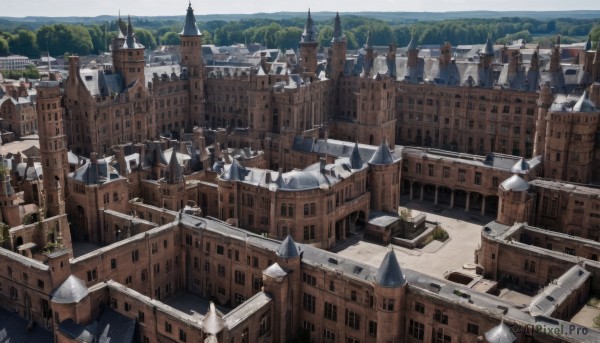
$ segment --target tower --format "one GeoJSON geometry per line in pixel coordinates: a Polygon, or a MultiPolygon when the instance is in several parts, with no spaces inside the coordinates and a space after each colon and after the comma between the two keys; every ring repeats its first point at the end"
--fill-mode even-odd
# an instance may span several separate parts
{"type": "Polygon", "coordinates": [[[534,145],[533,156],[545,155],[546,128],[547,118],[547,113],[553,102],[553,97],[550,85],[547,81],[546,83],[541,86],[540,90],[540,94],[537,102],[538,108],[538,113],[536,121],[536,127],[534,141],[534,145]]]}
{"type": "Polygon", "coordinates": [[[527,163],[522,160],[510,169],[515,173],[515,174],[501,183],[498,190],[499,200],[499,208],[496,221],[505,225],[512,226],[516,222],[525,222],[529,221],[535,197],[535,193],[530,192],[529,184],[522,178],[518,175],[520,172],[518,165],[527,163]]]}
{"type": "Polygon", "coordinates": [[[204,76],[202,54],[202,35],[197,26],[193,10],[190,3],[187,11],[183,30],[180,34],[181,46],[181,63],[186,72],[189,82],[189,88],[190,92],[188,112],[188,130],[192,126],[205,125],[204,110],[204,76]]]}
{"type": "Polygon", "coordinates": [[[484,50],[480,53],[480,67],[486,69],[487,69],[491,68],[492,62],[495,54],[494,53],[494,49],[491,41],[491,37],[489,35],[488,37],[485,46],[484,50]]]}
{"type": "Polygon", "coordinates": [[[560,42],[561,38],[559,34],[556,40],[551,56],[550,65],[550,71],[552,72],[556,72],[560,70],[560,42]]]}
{"type": "MultiPolygon", "coordinates": [[[[10,169],[8,168],[8,164],[5,160],[3,155],[0,155],[0,222],[7,224],[11,227],[22,224],[19,212],[19,206],[17,194],[11,184],[10,169]]],[[[0,240],[4,234],[0,231],[0,240]]]]}
{"type": "Polygon", "coordinates": [[[371,170],[369,183],[372,188],[370,206],[373,211],[381,211],[397,213],[400,200],[401,159],[395,159],[386,143],[382,139],[382,142],[368,162],[369,166],[371,170]]]}
{"type": "Polygon", "coordinates": [[[403,328],[406,296],[406,287],[407,281],[401,269],[394,251],[390,248],[381,263],[374,280],[374,290],[376,302],[376,316],[378,327],[377,337],[379,342],[388,342],[401,341],[404,336],[403,328]],[[385,330],[382,328],[391,328],[385,330]]]}
{"type": "Polygon", "coordinates": [[[332,41],[332,56],[331,61],[330,76],[333,80],[337,82],[344,71],[344,66],[346,58],[347,48],[347,44],[346,37],[342,31],[340,18],[339,13],[336,13],[334,24],[334,29],[332,41]]]}
{"type": "Polygon", "coordinates": [[[370,30],[367,34],[367,38],[364,46],[365,54],[364,62],[363,67],[363,76],[366,77],[370,77],[373,66],[374,60],[374,49],[370,42],[371,38],[371,34],[370,30]]]}
{"type": "Polygon", "coordinates": [[[64,195],[65,187],[65,175],[69,169],[67,154],[67,147],[66,136],[64,132],[63,115],[59,82],[55,81],[44,81],[39,84],[37,88],[37,108],[40,149],[42,160],[44,192],[45,192],[45,201],[47,213],[43,214],[49,217],[60,215],[65,213],[64,195]]]}
{"type": "Polygon", "coordinates": [[[143,85],[145,85],[145,78],[144,69],[145,65],[144,54],[144,46],[138,42],[133,28],[131,23],[131,19],[129,16],[126,35],[123,38],[121,31],[117,38],[113,42],[113,72],[118,73],[122,75],[125,86],[128,86],[137,80],[139,82],[143,85]]]}
{"type": "Polygon", "coordinates": [[[419,51],[417,47],[417,43],[414,34],[413,34],[409,43],[407,47],[407,51],[408,57],[407,62],[407,66],[413,68],[417,67],[418,59],[418,55],[419,51]]]}
{"type": "Polygon", "coordinates": [[[315,78],[317,69],[317,55],[318,41],[317,43],[318,32],[315,24],[311,16],[310,10],[309,9],[304,31],[299,44],[300,56],[300,67],[299,74],[301,74],[303,78],[315,78]]]}
{"type": "Polygon", "coordinates": [[[165,172],[165,176],[164,183],[161,183],[161,187],[163,196],[163,207],[170,210],[177,211],[181,210],[184,206],[185,198],[185,181],[183,175],[183,170],[177,159],[177,150],[175,146],[172,150],[171,156],[165,172]]]}

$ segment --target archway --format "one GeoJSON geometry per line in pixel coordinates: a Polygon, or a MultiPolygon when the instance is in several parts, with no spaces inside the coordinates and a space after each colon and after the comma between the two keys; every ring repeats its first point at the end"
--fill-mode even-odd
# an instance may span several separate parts
{"type": "Polygon", "coordinates": [[[466,204],[467,194],[464,190],[455,190],[454,193],[454,207],[457,208],[462,208],[464,209],[466,204]]]}
{"type": "Polygon", "coordinates": [[[444,186],[440,186],[438,189],[438,204],[443,204],[450,205],[451,198],[452,194],[452,190],[449,188],[444,186]]]}
{"type": "Polygon", "coordinates": [[[498,208],[499,204],[499,197],[495,195],[493,195],[485,197],[485,208],[484,210],[485,214],[490,215],[497,215],[498,208]]]}
{"type": "Polygon", "coordinates": [[[483,203],[483,196],[479,193],[475,192],[471,192],[469,195],[470,199],[469,204],[469,210],[480,211],[481,211],[483,203]]]}
{"type": "Polygon", "coordinates": [[[432,184],[425,184],[423,188],[423,200],[429,202],[434,202],[435,200],[435,196],[436,186],[432,184]]]}

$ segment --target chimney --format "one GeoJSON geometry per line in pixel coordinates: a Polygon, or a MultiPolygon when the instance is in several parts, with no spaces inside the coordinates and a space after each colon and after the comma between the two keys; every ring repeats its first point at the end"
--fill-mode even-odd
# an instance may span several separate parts
{"type": "Polygon", "coordinates": [[[272,181],[271,176],[271,172],[269,171],[267,171],[265,177],[265,181],[267,185],[271,183],[272,181]]]}
{"type": "Polygon", "coordinates": [[[320,168],[320,172],[323,174],[325,174],[326,158],[327,157],[320,157],[319,160],[320,168]]]}

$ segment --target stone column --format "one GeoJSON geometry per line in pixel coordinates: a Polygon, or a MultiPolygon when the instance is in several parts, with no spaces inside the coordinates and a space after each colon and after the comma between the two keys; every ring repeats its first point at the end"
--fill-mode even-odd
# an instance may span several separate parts
{"type": "Polygon", "coordinates": [[[437,205],[438,203],[438,195],[439,187],[437,186],[435,186],[435,193],[434,204],[437,205]]]}
{"type": "Polygon", "coordinates": [[[481,196],[483,197],[482,199],[482,203],[481,214],[482,216],[485,215],[485,210],[486,200],[485,196],[481,196]]]}
{"type": "Polygon", "coordinates": [[[450,208],[453,208],[454,204],[454,190],[451,190],[450,208]]]}
{"type": "Polygon", "coordinates": [[[410,187],[410,194],[409,196],[410,200],[413,200],[413,182],[411,181],[409,181],[410,187]]]}
{"type": "Polygon", "coordinates": [[[423,201],[424,195],[424,184],[422,184],[420,190],[420,199],[418,200],[423,201]]]}
{"type": "Polygon", "coordinates": [[[469,211],[470,203],[470,192],[466,192],[466,198],[465,211],[467,212],[469,211]]]}

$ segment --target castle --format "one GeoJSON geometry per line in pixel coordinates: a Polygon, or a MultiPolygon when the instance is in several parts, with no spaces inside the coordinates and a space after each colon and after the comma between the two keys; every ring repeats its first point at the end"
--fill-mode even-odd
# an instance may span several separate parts
{"type": "Polygon", "coordinates": [[[489,39],[474,61],[453,58],[450,44],[442,45],[439,58],[422,58],[415,40],[400,54],[393,45],[381,56],[368,40],[357,56],[349,57],[339,15],[335,17],[333,38],[325,60],[318,60],[317,28],[309,12],[299,45],[298,60],[268,62],[265,55],[256,68],[236,64],[205,66],[202,54],[202,38],[190,3],[181,35],[181,65],[147,67],[143,47],[136,39],[131,21],[112,43],[112,70],[81,69],[77,55],[69,58],[69,76],[63,83],[53,80],[38,83],[35,111],[41,146],[23,161],[20,155],[2,156],[0,200],[2,222],[0,257],[0,307],[53,332],[49,339],[59,342],[118,340],[129,342],[282,342],[303,334],[318,342],[468,342],[599,341],[600,333],[570,322],[573,313],[598,286],[596,205],[597,190],[583,185],[599,181],[597,176],[600,86],[600,53],[587,42],[572,64],[561,64],[560,41],[549,51],[493,46],[489,39]],[[484,278],[536,287],[551,284],[531,303],[528,311],[492,294],[402,267],[390,248],[378,268],[326,251],[359,231],[388,244],[394,229],[376,224],[383,215],[397,219],[401,196],[498,218],[482,229],[482,245],[474,254],[484,278]],[[574,243],[561,249],[567,255],[540,250],[542,239],[574,243]],[[540,332],[514,330],[527,327],[544,327],[540,332]],[[526,266],[513,267],[515,257],[526,266]]]}

